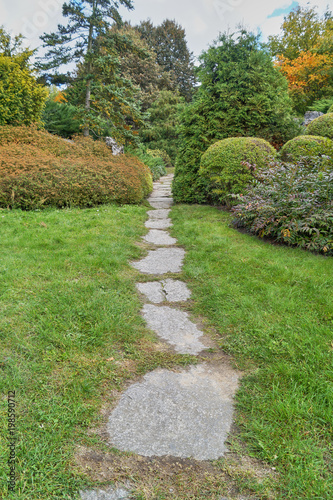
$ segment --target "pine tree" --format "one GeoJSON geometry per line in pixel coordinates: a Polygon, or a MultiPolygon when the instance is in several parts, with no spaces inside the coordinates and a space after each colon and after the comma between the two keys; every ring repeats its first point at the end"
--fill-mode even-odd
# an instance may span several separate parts
{"type": "Polygon", "coordinates": [[[187,45],[185,30],[173,20],[165,20],[161,25],[156,27],[148,20],[141,23],[137,28],[142,36],[147,42],[149,46],[156,54],[157,58],[157,62],[165,71],[170,72],[174,75],[175,82],[175,86],[174,90],[178,90],[187,102],[191,101],[196,81],[195,74],[193,53],[190,52],[187,45]]]}
{"type": "Polygon", "coordinates": [[[89,123],[105,118],[115,127],[121,123],[126,130],[125,119],[129,114],[135,120],[139,120],[138,108],[131,97],[131,85],[127,80],[121,78],[117,51],[118,47],[127,43],[124,39],[115,35],[110,36],[110,29],[114,23],[120,25],[122,21],[118,9],[120,4],[132,10],[132,0],[71,0],[63,5],[63,16],[69,20],[67,26],[59,25],[57,33],[45,34],[41,37],[45,47],[49,49],[44,58],[47,62],[40,62],[38,67],[46,72],[74,62],[78,68],[74,82],[79,88],[77,94],[81,96],[86,113],[86,126],[84,130],[84,136],[89,134],[89,123]],[[124,112],[124,117],[121,121],[121,112],[124,112]]]}

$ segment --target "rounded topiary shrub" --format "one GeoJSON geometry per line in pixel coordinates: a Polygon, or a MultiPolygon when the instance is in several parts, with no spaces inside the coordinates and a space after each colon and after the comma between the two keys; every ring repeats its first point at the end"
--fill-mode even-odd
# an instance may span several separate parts
{"type": "Polygon", "coordinates": [[[276,157],[276,151],[265,139],[246,137],[241,137],[237,138],[230,138],[219,141],[208,148],[201,158],[200,175],[208,179],[212,184],[213,192],[217,194],[220,202],[228,205],[232,204],[231,194],[241,194],[245,188],[253,178],[253,172],[267,167],[271,159],[276,157]]]}
{"type": "Polygon", "coordinates": [[[323,155],[333,155],[333,141],[324,137],[308,135],[303,136],[299,136],[287,142],[282,148],[279,153],[280,159],[284,161],[295,162],[303,160],[307,163],[312,163],[314,157],[319,157],[323,155]]]}
{"type": "Polygon", "coordinates": [[[324,137],[331,139],[333,139],[333,111],[317,118],[308,124],[306,132],[307,135],[312,135],[324,137]]]}

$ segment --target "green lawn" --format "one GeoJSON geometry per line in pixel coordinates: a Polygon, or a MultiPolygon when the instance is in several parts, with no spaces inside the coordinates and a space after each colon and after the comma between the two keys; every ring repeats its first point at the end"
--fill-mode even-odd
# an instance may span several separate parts
{"type": "Polygon", "coordinates": [[[0,498],[27,500],[73,499],[81,486],[90,484],[87,477],[74,472],[73,464],[76,445],[105,448],[100,439],[87,431],[101,420],[100,411],[101,405],[110,403],[111,390],[123,387],[125,380],[160,366],[170,366],[189,362],[183,357],[154,352],[152,339],[140,315],[141,304],[135,286],[138,273],[127,264],[144,253],[135,243],[145,231],[146,208],[134,206],[102,206],[98,209],[82,210],[52,210],[28,212],[0,210],[0,385],[1,389],[0,416],[0,498]],[[16,494],[7,493],[8,460],[7,431],[7,392],[16,390],[17,462],[16,494]]]}
{"type": "Polygon", "coordinates": [[[314,500],[333,499],[332,439],[333,427],[333,259],[308,253],[302,250],[273,245],[237,231],[230,226],[232,218],[229,214],[211,207],[189,206],[175,206],[172,212],[174,226],[172,234],[187,251],[184,274],[193,292],[194,303],[192,313],[206,317],[218,333],[219,345],[234,356],[235,363],[246,372],[238,395],[237,420],[241,430],[241,440],[246,443],[250,454],[261,459],[277,469],[279,477],[275,490],[276,498],[297,500],[302,498],[314,500]]]}

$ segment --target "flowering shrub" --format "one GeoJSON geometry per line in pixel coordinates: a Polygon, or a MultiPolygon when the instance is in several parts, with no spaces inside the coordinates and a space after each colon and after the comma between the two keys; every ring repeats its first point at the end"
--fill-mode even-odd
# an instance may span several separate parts
{"type": "Polygon", "coordinates": [[[5,126],[0,128],[0,207],[19,208],[28,210],[50,206],[63,207],[71,206],[89,207],[104,203],[139,203],[152,191],[152,179],[149,169],[136,158],[129,155],[113,156],[104,142],[94,141],[89,138],[78,137],[73,141],[68,141],[31,127],[13,127],[5,126]]]}
{"type": "Polygon", "coordinates": [[[245,196],[233,195],[241,202],[232,209],[236,217],[235,224],[239,227],[246,227],[253,233],[262,237],[267,236],[289,245],[295,245],[305,249],[321,252],[328,255],[333,255],[333,169],[323,165],[320,161],[311,168],[300,162],[296,164],[273,162],[269,168],[258,173],[256,184],[248,189],[245,196]]]}

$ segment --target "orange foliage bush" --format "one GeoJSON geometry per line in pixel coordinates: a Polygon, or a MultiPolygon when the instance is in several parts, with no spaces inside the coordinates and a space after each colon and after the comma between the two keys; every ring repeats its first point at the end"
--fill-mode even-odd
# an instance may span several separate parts
{"type": "Polygon", "coordinates": [[[141,202],[152,190],[152,178],[149,168],[136,158],[128,155],[114,156],[104,142],[94,141],[89,138],[78,137],[73,141],[68,141],[32,127],[18,127],[2,126],[0,130],[0,207],[31,209],[55,206],[60,208],[72,206],[81,207],[90,207],[105,203],[115,202],[124,204],[141,202]]]}

